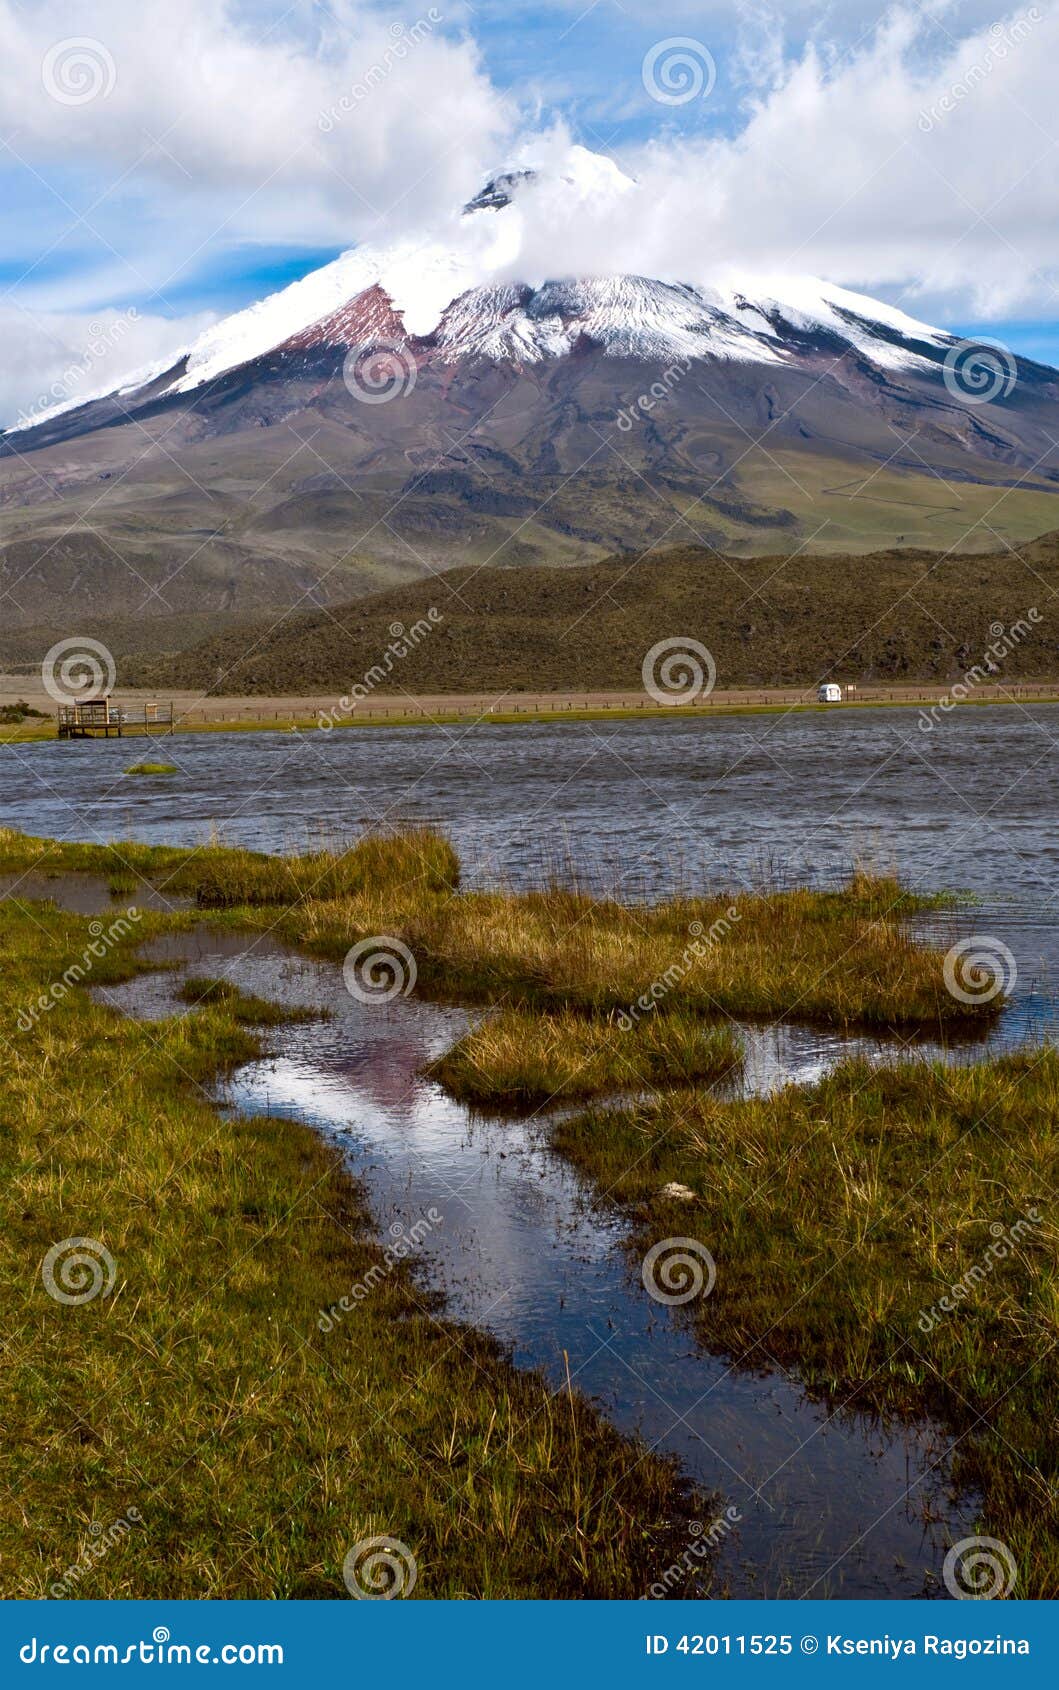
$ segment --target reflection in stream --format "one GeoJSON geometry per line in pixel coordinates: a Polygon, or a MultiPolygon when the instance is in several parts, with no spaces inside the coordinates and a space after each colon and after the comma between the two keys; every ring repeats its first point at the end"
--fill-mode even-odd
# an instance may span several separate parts
{"type": "MultiPolygon", "coordinates": [[[[351,1171],[366,1182],[381,1235],[410,1232],[432,1207],[444,1216],[425,1242],[423,1272],[448,1294],[447,1313],[488,1330],[510,1345],[517,1363],[542,1368],[558,1387],[564,1380],[566,1354],[576,1386],[597,1400],[614,1424],[677,1456],[686,1472],[737,1510],[741,1521],[720,1555],[720,1586],[737,1595],[912,1596],[935,1593],[947,1543],[973,1529],[974,1498],[954,1503],[946,1488],[946,1438],[931,1426],[886,1430],[861,1413],[830,1414],[779,1367],[766,1377],[736,1371],[723,1359],[702,1354],[678,1311],[663,1310],[645,1294],[619,1216],[592,1208],[579,1176],[547,1148],[541,1122],[474,1116],[419,1072],[469,1024],[465,1011],[409,999],[371,1007],[348,996],[338,967],[290,954],[270,941],[202,928],[158,941],[144,954],[161,963],[184,963],[194,974],[225,977],[258,996],[325,1009],[331,1018],[268,1030],[269,1056],[244,1065],[217,1088],[222,1105],[310,1122],[343,1146],[351,1171]]],[[[808,1077],[836,1058],[835,1038],[790,1028],[758,1037],[759,1071],[808,1077]]],[[[102,992],[108,1002],[128,1013],[151,1016],[187,1012],[174,998],[182,975],[171,968],[102,992]]]]}

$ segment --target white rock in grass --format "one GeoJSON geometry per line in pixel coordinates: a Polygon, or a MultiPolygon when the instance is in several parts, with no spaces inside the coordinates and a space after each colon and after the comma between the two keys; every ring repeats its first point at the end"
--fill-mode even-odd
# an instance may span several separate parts
{"type": "Polygon", "coordinates": [[[681,1201],[694,1201],[696,1195],[694,1191],[685,1184],[673,1181],[668,1183],[661,1188],[660,1196],[681,1201]]]}

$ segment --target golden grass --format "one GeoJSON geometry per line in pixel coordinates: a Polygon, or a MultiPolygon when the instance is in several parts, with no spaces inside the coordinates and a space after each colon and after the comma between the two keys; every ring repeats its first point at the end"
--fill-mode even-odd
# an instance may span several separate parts
{"type": "Polygon", "coordinates": [[[726,1028],[707,1027],[701,1019],[684,1014],[655,1014],[627,1025],[570,1011],[539,1013],[511,1008],[482,1022],[429,1067],[429,1072],[455,1096],[479,1104],[532,1104],[558,1099],[718,1080],[735,1073],[743,1062],[741,1042],[726,1028]]]}
{"type": "Polygon", "coordinates": [[[365,837],[349,848],[284,859],[216,846],[187,851],[130,844],[98,846],[35,840],[0,830],[0,867],[87,870],[109,875],[114,886],[132,893],[138,878],[193,897],[202,907],[231,911],[239,923],[258,922],[294,943],[340,960],[361,939],[388,934],[401,940],[415,955],[421,988],[445,996],[491,1003],[514,998],[546,1008],[576,1008],[635,1016],[664,1003],[668,1010],[791,1018],[840,1025],[927,1029],[993,1020],[1004,1005],[1002,994],[968,1006],[945,989],[942,953],[915,941],[902,918],[932,900],[914,900],[893,878],[856,874],[838,891],[785,890],[720,898],[674,898],[644,909],[560,889],[522,894],[458,892],[460,865],[450,842],[431,829],[365,837]]]}

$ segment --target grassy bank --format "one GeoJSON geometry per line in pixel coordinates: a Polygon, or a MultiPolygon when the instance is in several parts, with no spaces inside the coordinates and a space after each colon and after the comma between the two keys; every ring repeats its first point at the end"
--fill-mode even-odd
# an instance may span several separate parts
{"type": "Polygon", "coordinates": [[[43,904],[25,908],[0,902],[0,1021],[8,1038],[0,1081],[5,1362],[0,1388],[4,1444],[0,1555],[4,1596],[205,1597],[347,1596],[341,1567],[351,1547],[384,1533],[406,1545],[418,1563],[417,1597],[638,1596],[671,1560],[670,1537],[684,1510],[671,1470],[610,1430],[581,1398],[514,1370],[489,1340],[445,1321],[435,1299],[376,1243],[362,1197],[315,1134],[287,1121],[219,1117],[202,1090],[213,1074],[257,1048],[240,1021],[259,1007],[199,983],[199,1009],[169,1022],[138,1025],[95,1004],[75,978],[42,1010],[39,999],[86,953],[91,984],[129,976],[131,944],[173,923],[146,913],[130,934],[94,953],[91,923],[43,904]],[[88,1240],[81,1276],[53,1260],[50,1281],[71,1300],[56,1300],[41,1269],[58,1243],[88,1240]],[[100,1294],[84,1294],[94,1271],[100,1294]]]}
{"type": "Polygon", "coordinates": [[[752,1368],[788,1363],[833,1403],[856,1403],[884,1413],[938,1415],[956,1436],[954,1474],[984,1493],[985,1528],[1008,1544],[1018,1564],[1018,1596],[1052,1597],[1059,1588],[1059,1444],[1054,1429],[1059,1331],[1055,1190],[1059,1175],[1059,1053],[1049,1049],[960,1069],[911,1063],[891,1070],[850,1062],[816,1085],[787,1089],[771,1099],[726,1103],[692,1091],[621,1111],[590,1111],[553,1127],[554,1143],[613,1200],[629,1207],[638,1219],[638,1248],[669,1236],[694,1236],[716,1258],[716,1287],[687,1307],[705,1344],[752,1368]],[[663,1190],[672,1182],[691,1189],[693,1200],[672,1201],[663,1190]]]}
{"type": "Polygon", "coordinates": [[[942,954],[912,940],[900,918],[922,905],[890,878],[856,874],[841,891],[782,890],[723,898],[674,898],[649,908],[633,908],[559,888],[521,895],[458,891],[459,863],[449,841],[431,831],[417,831],[391,837],[368,837],[349,850],[282,859],[218,847],[179,850],[134,845],[61,844],[0,832],[0,869],[88,870],[105,875],[123,895],[134,896],[138,880],[193,898],[203,908],[225,912],[239,924],[255,923],[318,953],[341,961],[355,943],[383,936],[397,939],[412,955],[421,989],[449,997],[636,1018],[663,1003],[668,1011],[753,1016],[788,1015],[829,1024],[926,1030],[975,1023],[987,1025],[1003,1004],[1000,996],[969,1006],[946,990],[942,954]]]}

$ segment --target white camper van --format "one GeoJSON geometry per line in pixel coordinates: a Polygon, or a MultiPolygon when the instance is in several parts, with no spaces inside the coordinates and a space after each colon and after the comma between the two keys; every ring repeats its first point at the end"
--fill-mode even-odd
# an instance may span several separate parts
{"type": "Polygon", "coordinates": [[[834,682],[824,682],[818,688],[818,698],[821,703],[841,703],[843,698],[843,690],[841,684],[834,682]]]}

